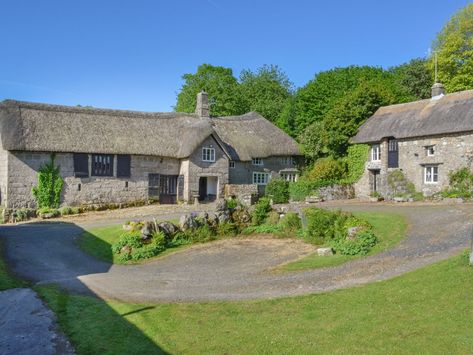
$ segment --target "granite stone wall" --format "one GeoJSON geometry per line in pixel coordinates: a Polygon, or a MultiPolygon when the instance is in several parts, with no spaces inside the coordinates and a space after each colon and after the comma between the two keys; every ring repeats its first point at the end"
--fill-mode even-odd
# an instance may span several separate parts
{"type": "Polygon", "coordinates": [[[0,141],[0,205],[5,206],[7,203],[7,194],[8,174],[8,152],[5,150],[1,149],[1,139],[0,141]]]}
{"type": "MultiPolygon", "coordinates": [[[[74,177],[73,158],[73,153],[58,153],[54,162],[60,167],[60,173],[64,180],[64,185],[62,193],[61,204],[70,206],[88,204],[126,203],[148,199],[148,173],[155,173],[173,175],[179,175],[179,160],[147,156],[131,156],[131,176],[127,178],[105,177],[96,177],[78,178],[74,177]]],[[[15,208],[27,207],[34,208],[36,204],[32,194],[32,188],[37,185],[37,175],[41,166],[50,161],[50,153],[26,152],[8,152],[8,208],[15,208]]],[[[116,157],[114,167],[114,174],[116,177],[116,157]]]]}

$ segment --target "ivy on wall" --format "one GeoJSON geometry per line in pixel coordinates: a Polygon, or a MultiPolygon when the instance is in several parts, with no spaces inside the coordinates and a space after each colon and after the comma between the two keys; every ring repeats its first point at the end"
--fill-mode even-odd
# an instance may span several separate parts
{"type": "Polygon", "coordinates": [[[60,204],[61,193],[64,182],[60,174],[59,166],[55,166],[55,155],[51,153],[50,161],[39,169],[38,176],[38,185],[31,190],[39,208],[58,208],[60,204]]]}
{"type": "Polygon", "coordinates": [[[369,151],[371,146],[364,144],[357,144],[351,145],[348,149],[348,153],[346,157],[342,158],[345,163],[347,167],[347,174],[343,182],[349,184],[356,183],[362,177],[365,168],[365,164],[368,159],[369,151]]]}

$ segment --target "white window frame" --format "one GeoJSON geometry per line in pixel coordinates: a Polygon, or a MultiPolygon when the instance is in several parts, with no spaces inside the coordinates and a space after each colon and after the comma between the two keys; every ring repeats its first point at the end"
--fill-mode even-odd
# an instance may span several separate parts
{"type": "Polygon", "coordinates": [[[253,184],[260,185],[267,185],[270,179],[269,173],[261,172],[253,172],[252,176],[252,180],[253,184]]]}
{"type": "Polygon", "coordinates": [[[430,145],[425,147],[426,151],[426,155],[429,156],[435,156],[435,147],[434,145],[430,145]]]}
{"type": "Polygon", "coordinates": [[[427,184],[438,184],[439,180],[439,166],[437,165],[425,165],[424,168],[424,183],[427,184]]]}
{"type": "Polygon", "coordinates": [[[231,169],[235,168],[235,161],[229,161],[229,168],[233,168],[231,169]]]}
{"type": "Polygon", "coordinates": [[[376,162],[380,162],[381,160],[381,149],[380,144],[373,144],[371,148],[371,161],[376,162]]]}
{"type": "Polygon", "coordinates": [[[296,182],[298,178],[298,174],[294,172],[281,172],[280,175],[282,179],[288,182],[296,182]]]}
{"type": "Polygon", "coordinates": [[[202,149],[202,161],[205,162],[215,162],[215,148],[209,147],[205,147],[203,148],[202,149]]]}
{"type": "Polygon", "coordinates": [[[252,165],[257,166],[263,166],[263,159],[261,158],[252,158],[252,165]]]}

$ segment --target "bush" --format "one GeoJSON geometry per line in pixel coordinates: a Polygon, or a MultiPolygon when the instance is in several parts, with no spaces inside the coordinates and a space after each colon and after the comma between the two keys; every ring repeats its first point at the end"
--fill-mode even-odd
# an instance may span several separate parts
{"type": "Polygon", "coordinates": [[[157,255],[166,249],[166,243],[164,233],[155,233],[151,239],[152,240],[144,241],[141,237],[141,233],[136,231],[123,233],[117,242],[112,245],[112,252],[119,255],[119,259],[122,261],[127,261],[131,260],[136,261],[153,257],[157,255]]]}
{"type": "Polygon", "coordinates": [[[270,211],[265,221],[265,224],[276,225],[279,223],[280,217],[279,213],[275,211],[270,211]]]}
{"type": "Polygon", "coordinates": [[[50,162],[40,168],[38,174],[38,185],[31,190],[39,208],[59,208],[61,193],[64,182],[60,174],[60,169],[54,164],[55,155],[51,153],[50,162]]]}
{"type": "Polygon", "coordinates": [[[252,224],[255,225],[259,225],[263,223],[266,219],[268,214],[271,210],[271,206],[270,201],[267,197],[264,197],[259,199],[255,206],[254,210],[252,214],[252,224]]]}
{"type": "Polygon", "coordinates": [[[80,208],[76,207],[71,207],[67,206],[59,209],[61,216],[72,215],[78,214],[82,212],[81,211],[80,208]]]}
{"type": "Polygon", "coordinates": [[[43,208],[38,209],[37,214],[41,217],[43,217],[45,215],[50,215],[51,218],[59,217],[61,214],[59,210],[54,208],[45,207],[43,208]]]}
{"type": "Polygon", "coordinates": [[[338,183],[335,181],[325,180],[311,181],[306,178],[302,177],[297,182],[293,182],[289,183],[289,193],[291,201],[302,201],[308,196],[316,194],[319,188],[332,185],[338,183]]]}
{"type": "Polygon", "coordinates": [[[473,197],[473,172],[469,168],[465,167],[455,171],[449,172],[449,188],[442,192],[442,197],[447,198],[462,198],[469,199],[473,197]]]}
{"type": "Polygon", "coordinates": [[[325,181],[329,180],[334,181],[339,181],[346,176],[346,169],[345,165],[341,162],[331,157],[326,158],[322,158],[316,161],[314,165],[307,175],[308,179],[312,181],[325,181]]]}
{"type": "Polygon", "coordinates": [[[13,212],[13,216],[15,220],[15,222],[19,222],[28,220],[28,219],[36,217],[37,213],[37,211],[33,209],[27,208],[19,208],[21,209],[17,209],[13,212]]]}
{"type": "Polygon", "coordinates": [[[335,211],[331,211],[323,209],[311,208],[304,211],[307,221],[307,228],[304,232],[304,236],[311,242],[315,244],[323,244],[333,239],[338,239],[338,238],[346,235],[346,230],[344,227],[346,221],[352,215],[340,212],[339,210],[335,211]]]}
{"type": "Polygon", "coordinates": [[[282,203],[287,203],[289,200],[289,183],[281,178],[276,178],[270,180],[265,189],[265,195],[273,200],[273,203],[279,204],[282,203]]]}
{"type": "Polygon", "coordinates": [[[238,205],[239,204],[237,199],[232,198],[225,200],[226,206],[229,209],[235,209],[238,205]]]}
{"type": "Polygon", "coordinates": [[[299,230],[300,230],[302,225],[301,220],[298,214],[293,212],[288,212],[290,213],[285,214],[283,218],[280,221],[280,225],[282,229],[286,232],[295,233],[299,230]]]}
{"type": "Polygon", "coordinates": [[[234,223],[229,222],[226,222],[218,224],[216,234],[217,232],[217,235],[222,237],[229,236],[236,236],[238,233],[238,229],[234,223]]]}
{"type": "Polygon", "coordinates": [[[365,230],[358,233],[355,238],[351,239],[347,239],[346,237],[333,240],[329,243],[332,248],[338,253],[345,255],[366,255],[373,246],[377,243],[377,239],[373,232],[369,230],[365,230]]]}

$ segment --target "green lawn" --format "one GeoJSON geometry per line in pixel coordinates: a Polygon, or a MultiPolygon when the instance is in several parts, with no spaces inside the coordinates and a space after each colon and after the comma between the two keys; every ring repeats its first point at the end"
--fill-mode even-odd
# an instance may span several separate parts
{"type": "MultiPolygon", "coordinates": [[[[119,259],[117,254],[113,254],[111,248],[112,244],[119,239],[120,235],[124,232],[121,224],[119,225],[115,225],[92,229],[83,233],[77,241],[77,245],[84,251],[98,259],[116,264],[132,264],[132,261],[124,262],[119,259]]],[[[154,258],[144,260],[144,262],[158,258],[188,247],[190,245],[184,245],[167,249],[154,258]]]]}
{"type": "MultiPolygon", "coordinates": [[[[384,251],[398,244],[406,235],[407,224],[403,216],[396,214],[365,212],[355,212],[354,215],[359,218],[367,220],[373,227],[375,233],[379,240],[378,244],[375,245],[368,254],[369,255],[384,251]]],[[[315,253],[298,260],[281,266],[278,270],[290,271],[326,267],[339,265],[346,262],[364,256],[349,256],[337,254],[330,256],[319,256],[315,253]]]]}
{"type": "Polygon", "coordinates": [[[0,238],[0,291],[13,288],[22,287],[26,287],[27,283],[19,280],[9,274],[8,269],[5,262],[3,258],[3,242],[0,238]]]}
{"type": "Polygon", "coordinates": [[[470,353],[473,348],[472,324],[473,314],[473,268],[468,266],[466,254],[390,280],[323,294],[263,301],[199,303],[195,304],[129,304],[112,301],[106,302],[86,296],[68,296],[52,288],[42,287],[36,288],[58,316],[61,325],[74,343],[79,354],[99,353],[118,354],[158,353],[162,351],[174,353],[200,354],[251,353],[377,353],[422,354],[470,353]]]}

